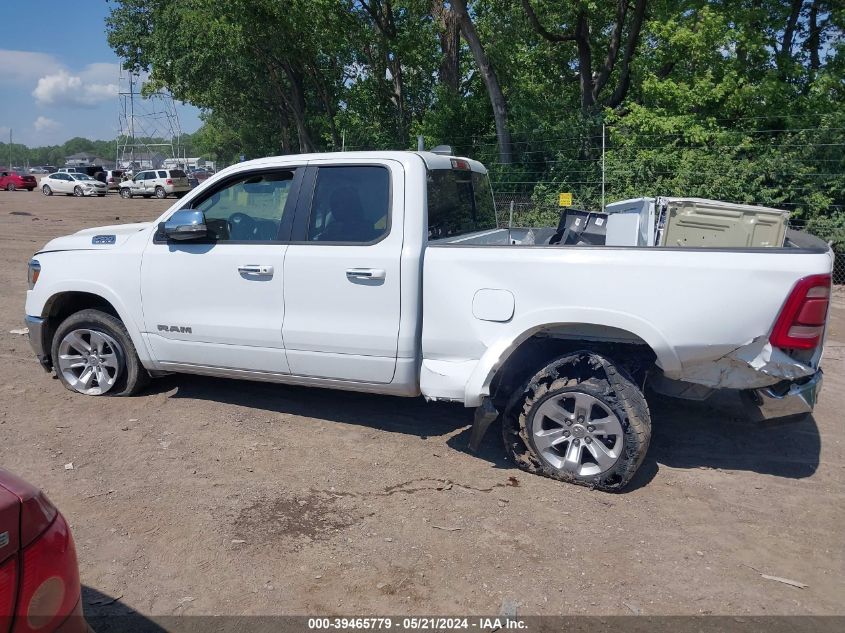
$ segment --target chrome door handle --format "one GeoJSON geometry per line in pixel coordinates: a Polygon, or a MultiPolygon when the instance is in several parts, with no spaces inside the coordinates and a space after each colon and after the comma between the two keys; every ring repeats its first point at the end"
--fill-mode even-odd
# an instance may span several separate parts
{"type": "Polygon", "coordinates": [[[368,279],[383,280],[386,276],[386,271],[382,269],[362,268],[352,268],[346,270],[346,276],[350,279],[368,279]]]}
{"type": "Polygon", "coordinates": [[[245,275],[262,276],[272,276],[274,271],[273,266],[265,265],[243,265],[238,267],[238,272],[245,275]]]}

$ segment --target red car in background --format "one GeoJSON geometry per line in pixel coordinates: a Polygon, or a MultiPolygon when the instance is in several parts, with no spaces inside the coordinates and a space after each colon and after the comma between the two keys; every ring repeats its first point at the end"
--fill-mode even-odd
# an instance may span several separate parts
{"type": "Polygon", "coordinates": [[[10,191],[14,191],[17,189],[25,189],[31,192],[37,187],[38,183],[34,176],[6,170],[8,171],[0,171],[0,189],[10,191]]]}
{"type": "Polygon", "coordinates": [[[0,633],[85,633],[91,631],[82,614],[81,589],[74,543],[67,523],[62,515],[40,490],[8,472],[0,468],[0,633]]]}

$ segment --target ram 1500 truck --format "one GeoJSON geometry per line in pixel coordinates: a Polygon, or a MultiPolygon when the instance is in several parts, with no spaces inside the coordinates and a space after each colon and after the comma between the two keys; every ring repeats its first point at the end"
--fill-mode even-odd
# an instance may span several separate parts
{"type": "Polygon", "coordinates": [[[783,247],[745,249],[550,245],[537,231],[499,229],[486,168],[470,159],[425,152],[366,152],[285,156],[253,160],[224,169],[179,200],[155,222],[91,228],[51,241],[30,260],[26,312],[30,338],[39,361],[72,391],[92,395],[133,395],[157,374],[181,372],[461,402],[477,409],[470,444],[475,447],[490,423],[500,416],[506,452],[521,469],[604,490],[619,490],[630,480],[646,454],[651,432],[650,411],[642,392],[646,380],[667,394],[700,399],[715,389],[741,390],[751,411],[761,418],[810,412],[821,384],[820,362],[827,316],[833,254],[826,244],[811,236],[790,232],[783,247]]]}

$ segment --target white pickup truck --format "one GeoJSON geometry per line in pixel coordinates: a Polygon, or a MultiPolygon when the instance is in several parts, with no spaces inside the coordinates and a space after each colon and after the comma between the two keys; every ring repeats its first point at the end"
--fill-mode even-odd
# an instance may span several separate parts
{"type": "Polygon", "coordinates": [[[224,169],[179,200],[155,222],[92,228],[52,240],[30,261],[26,317],[36,357],[71,390],[88,395],[130,395],[141,389],[152,376],[181,372],[462,402],[477,409],[470,444],[475,447],[492,420],[501,417],[506,452],[521,469],[604,490],[619,490],[631,479],[646,453],[651,433],[650,413],[641,389],[649,381],[658,392],[699,399],[716,389],[741,389],[753,414],[765,418],[810,412],[821,384],[820,364],[834,257],[826,244],[811,236],[790,232],[783,247],[741,249],[548,245],[531,232],[499,228],[485,167],[474,160],[425,152],[366,152],[287,156],[254,160],[224,169]]]}

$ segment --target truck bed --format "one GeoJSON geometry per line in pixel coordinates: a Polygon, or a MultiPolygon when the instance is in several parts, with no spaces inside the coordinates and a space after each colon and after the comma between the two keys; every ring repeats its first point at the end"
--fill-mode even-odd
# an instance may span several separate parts
{"type": "Polygon", "coordinates": [[[769,386],[786,379],[797,379],[814,374],[820,361],[820,350],[811,356],[791,355],[769,345],[768,337],[777,316],[795,283],[804,276],[830,274],[833,255],[826,243],[805,233],[789,230],[784,247],[762,248],[728,248],[577,246],[548,245],[555,228],[548,228],[496,229],[429,243],[424,262],[423,378],[448,383],[451,371],[457,383],[466,382],[468,394],[487,380],[487,365],[533,335],[617,341],[648,346],[666,377],[712,388],[748,389],[769,386]],[[474,315],[469,319],[454,319],[455,313],[474,315]]]}

